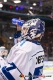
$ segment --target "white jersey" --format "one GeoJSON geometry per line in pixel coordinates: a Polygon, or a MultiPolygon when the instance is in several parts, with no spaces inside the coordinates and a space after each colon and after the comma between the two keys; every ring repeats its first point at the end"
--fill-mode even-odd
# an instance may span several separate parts
{"type": "Polygon", "coordinates": [[[42,47],[39,42],[33,41],[32,42],[27,40],[25,40],[21,41],[20,43],[18,43],[12,47],[6,61],[8,62],[8,64],[3,66],[0,72],[0,77],[1,79],[0,80],[20,80],[20,77],[18,77],[22,74],[23,74],[25,78],[23,79],[26,80],[26,76],[29,76],[29,71],[32,75],[32,78],[35,80],[36,80],[37,76],[41,75],[42,73],[43,66],[44,52],[42,47]]]}

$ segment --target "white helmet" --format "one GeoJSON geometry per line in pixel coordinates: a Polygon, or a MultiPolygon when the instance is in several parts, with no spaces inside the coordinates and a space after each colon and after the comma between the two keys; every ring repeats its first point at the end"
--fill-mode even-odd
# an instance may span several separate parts
{"type": "Polygon", "coordinates": [[[29,20],[23,24],[22,29],[21,33],[22,32],[21,34],[23,38],[30,39],[30,40],[40,37],[41,39],[45,30],[45,22],[41,20],[38,18],[37,19],[33,19],[29,20]]]}

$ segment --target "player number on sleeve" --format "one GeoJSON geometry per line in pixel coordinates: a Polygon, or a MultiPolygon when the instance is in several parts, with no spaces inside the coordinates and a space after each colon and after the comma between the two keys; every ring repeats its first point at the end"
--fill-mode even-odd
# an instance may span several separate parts
{"type": "Polygon", "coordinates": [[[38,64],[43,63],[44,59],[44,55],[42,55],[37,57],[36,56],[36,61],[37,59],[36,64],[38,64]]]}

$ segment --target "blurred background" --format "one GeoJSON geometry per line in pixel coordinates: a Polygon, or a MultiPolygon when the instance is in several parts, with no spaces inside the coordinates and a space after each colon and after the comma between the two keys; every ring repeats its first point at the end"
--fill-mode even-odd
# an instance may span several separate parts
{"type": "Polygon", "coordinates": [[[43,47],[45,52],[45,59],[48,60],[53,60],[53,0],[0,0],[0,39],[2,39],[2,41],[0,41],[0,43],[4,43],[5,48],[9,51],[14,44],[14,40],[13,42],[14,38],[14,33],[17,31],[16,26],[17,25],[13,25],[11,20],[13,19],[11,18],[18,18],[19,19],[20,17],[21,20],[25,20],[25,21],[32,18],[39,18],[45,21],[45,34],[41,41],[43,47]]]}

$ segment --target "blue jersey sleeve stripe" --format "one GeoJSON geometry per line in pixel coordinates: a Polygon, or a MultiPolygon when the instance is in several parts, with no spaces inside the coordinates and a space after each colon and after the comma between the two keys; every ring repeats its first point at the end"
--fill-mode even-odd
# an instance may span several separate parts
{"type": "Polygon", "coordinates": [[[36,55],[41,52],[45,52],[44,51],[40,51],[36,53],[37,54],[32,55],[32,57],[36,55]]]}
{"type": "Polygon", "coordinates": [[[7,78],[9,80],[15,80],[11,74],[9,73],[11,72],[7,72],[5,69],[5,66],[4,68],[3,66],[2,71],[7,78]]]}
{"type": "Polygon", "coordinates": [[[17,69],[21,75],[23,73],[18,69],[14,63],[10,63],[8,64],[13,65],[7,68],[6,67],[5,65],[2,69],[2,71],[7,78],[9,80],[15,80],[13,76],[11,75],[9,71],[12,70],[17,69]]]}
{"type": "Polygon", "coordinates": [[[22,73],[16,66],[13,62],[12,63],[8,63],[14,67],[10,67],[6,70],[11,70],[16,68],[20,73],[21,75],[22,73]]]}
{"type": "Polygon", "coordinates": [[[33,79],[37,78],[42,75],[43,71],[43,66],[42,66],[35,68],[34,72],[33,76],[34,75],[33,79]]]}

